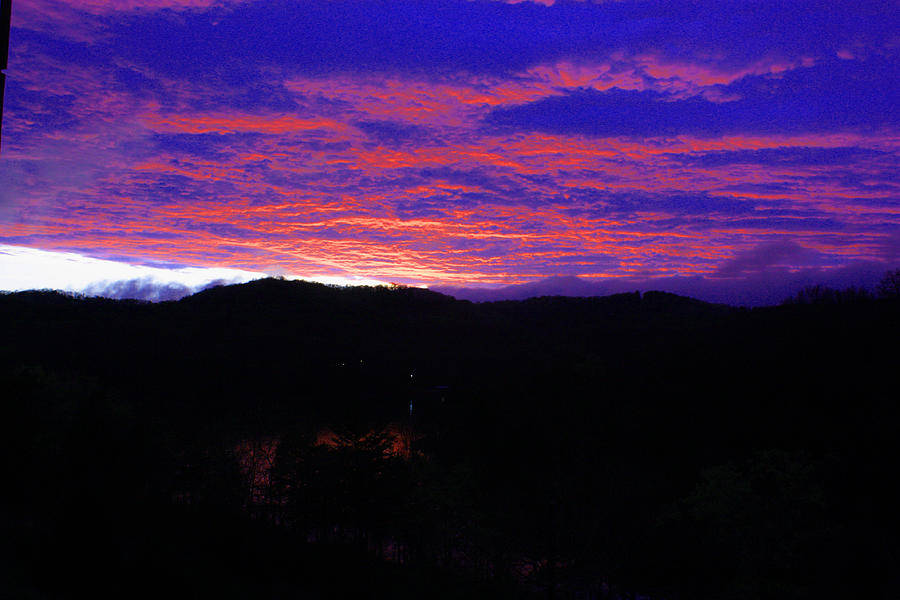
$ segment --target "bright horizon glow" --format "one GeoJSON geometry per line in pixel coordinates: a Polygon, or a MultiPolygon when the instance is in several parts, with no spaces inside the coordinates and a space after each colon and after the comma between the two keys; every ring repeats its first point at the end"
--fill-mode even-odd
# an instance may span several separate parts
{"type": "Polygon", "coordinates": [[[273,276],[342,286],[357,285],[388,285],[387,282],[360,277],[314,276],[309,277],[290,274],[271,274],[238,269],[207,267],[187,267],[165,268],[92,258],[73,252],[55,252],[0,244],[0,291],[13,292],[31,290],[54,290],[95,296],[130,297],[158,300],[187,295],[213,285],[236,284],[273,276]],[[160,297],[160,290],[168,290],[168,295],[160,297]],[[138,292],[129,296],[129,291],[138,292]]]}

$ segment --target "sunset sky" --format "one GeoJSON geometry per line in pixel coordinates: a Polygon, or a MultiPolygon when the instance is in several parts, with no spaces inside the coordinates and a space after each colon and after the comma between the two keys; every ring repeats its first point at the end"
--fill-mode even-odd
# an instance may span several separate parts
{"type": "Polygon", "coordinates": [[[239,281],[265,274],[359,283],[395,282],[441,289],[500,287],[549,279],[559,292],[665,289],[718,301],[765,304],[807,283],[870,284],[885,270],[900,267],[900,14],[897,2],[788,2],[655,0],[503,2],[491,0],[243,0],[14,0],[0,158],[0,289],[55,287],[111,294],[142,283],[189,291],[209,281],[239,281]]]}

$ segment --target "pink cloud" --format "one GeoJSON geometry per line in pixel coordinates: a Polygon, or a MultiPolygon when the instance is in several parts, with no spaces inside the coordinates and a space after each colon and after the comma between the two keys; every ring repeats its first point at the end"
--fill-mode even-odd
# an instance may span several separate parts
{"type": "Polygon", "coordinates": [[[141,10],[146,10],[150,11],[168,9],[179,10],[204,9],[214,6],[225,6],[243,3],[252,0],[117,0],[113,1],[103,0],[16,0],[17,10],[21,10],[30,14],[60,14],[64,8],[68,8],[93,14],[100,14],[141,10]]]}
{"type": "MultiPolygon", "coordinates": [[[[16,219],[0,222],[0,240],[52,249],[77,249],[91,255],[163,262],[174,255],[191,264],[313,275],[361,274],[375,279],[427,283],[514,283],[570,268],[601,277],[648,273],[691,275],[712,273],[736,253],[789,236],[804,248],[857,260],[876,256],[884,235],[861,235],[853,229],[871,223],[900,225],[900,210],[888,205],[896,191],[885,188],[885,173],[893,172],[891,159],[872,159],[854,170],[855,179],[834,177],[832,167],[812,164],[705,164],[684,159],[702,153],[855,146],[897,152],[900,140],[888,134],[781,135],[629,139],[522,133],[488,136],[478,122],[492,108],[526,103],[580,89],[656,90],[676,96],[699,94],[723,102],[735,99],[716,95],[712,88],[744,77],[806,67],[810,62],[769,60],[736,69],[665,61],[656,55],[614,56],[593,65],[554,61],[508,77],[462,74],[437,80],[397,75],[385,78],[351,76],[293,77],[285,83],[303,111],[196,109],[231,92],[205,88],[200,82],[174,82],[145,70],[167,97],[166,105],[110,89],[111,67],[74,69],[35,50],[31,58],[15,57],[15,78],[25,90],[72,98],[73,127],[65,130],[31,128],[39,101],[6,115],[12,142],[3,158],[38,166],[23,173],[16,219]],[[387,144],[371,138],[359,124],[365,120],[399,121],[416,126],[424,138],[387,144]],[[749,207],[739,220],[719,210],[684,219],[677,206],[658,201],[672,195],[711,198],[711,206],[749,207]],[[172,136],[211,138],[241,133],[255,136],[232,136],[221,155],[168,147],[154,138],[172,136]],[[768,212],[783,209],[809,212],[829,225],[803,227],[804,216],[789,216],[768,225],[768,212]],[[79,175],[41,174],[40,167],[49,165],[79,175]]],[[[162,2],[128,2],[129,10],[173,5],[162,2]]],[[[24,10],[66,6],[31,1],[24,10]]],[[[185,9],[210,4],[183,2],[185,9]]]]}

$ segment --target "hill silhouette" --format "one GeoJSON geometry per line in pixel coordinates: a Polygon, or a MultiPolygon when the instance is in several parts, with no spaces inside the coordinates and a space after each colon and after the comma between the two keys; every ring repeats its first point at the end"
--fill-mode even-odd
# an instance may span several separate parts
{"type": "Polygon", "coordinates": [[[269,279],[206,290],[178,301],[153,304],[37,292],[0,295],[0,324],[6,341],[0,349],[0,384],[5,401],[3,478],[17,483],[2,499],[8,593],[57,596],[136,594],[136,581],[154,580],[147,592],[194,598],[210,580],[217,596],[408,597],[443,593],[447,597],[609,597],[636,592],[667,598],[889,596],[897,592],[895,520],[897,497],[890,482],[897,465],[897,300],[853,296],[845,302],[796,304],[760,309],[734,309],[659,291],[587,298],[549,297],[475,304],[414,287],[340,288],[299,281],[269,279]],[[347,574],[372,582],[366,588],[352,587],[347,574]],[[98,582],[96,564],[115,574],[98,582]]]}

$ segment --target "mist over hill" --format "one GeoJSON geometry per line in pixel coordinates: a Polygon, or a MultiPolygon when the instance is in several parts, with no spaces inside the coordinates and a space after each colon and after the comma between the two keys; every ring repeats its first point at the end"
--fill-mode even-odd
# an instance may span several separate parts
{"type": "Polygon", "coordinates": [[[585,278],[572,275],[547,277],[531,282],[498,287],[434,286],[433,290],[461,299],[479,302],[506,300],[522,300],[535,297],[552,296],[590,297],[632,292],[636,290],[657,290],[695,298],[709,302],[737,306],[760,307],[777,305],[794,296],[804,288],[819,285],[840,289],[851,287],[874,290],[885,272],[885,262],[859,262],[839,268],[826,270],[816,268],[788,269],[769,265],[758,256],[744,256],[725,265],[714,274],[689,276],[585,278]]]}
{"type": "Polygon", "coordinates": [[[891,484],[898,454],[898,301],[863,295],[817,296],[779,307],[740,309],[661,292],[472,303],[416,287],[329,287],[308,282],[268,279],[208,289],[176,301],[152,303],[33,292],[0,295],[0,385],[4,391],[4,480],[18,482],[1,500],[10,594],[119,596],[153,575],[147,592],[187,598],[211,591],[222,597],[581,597],[620,597],[629,592],[664,598],[893,596],[897,590],[897,539],[889,534],[899,500],[891,484]],[[112,573],[99,589],[95,564],[112,573]]]}

